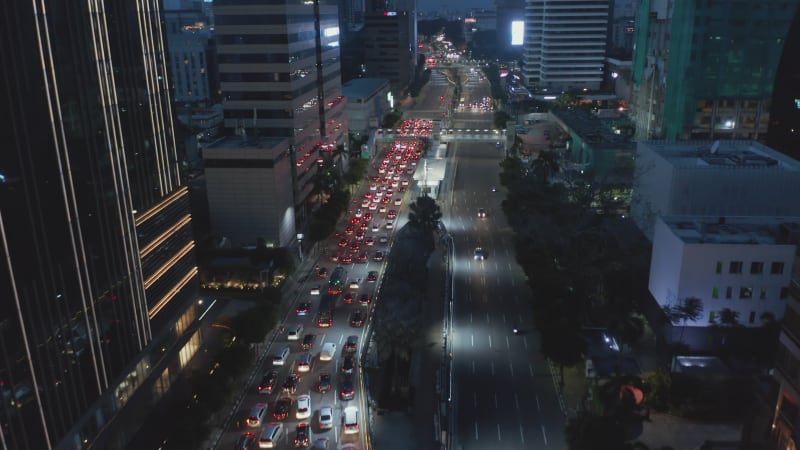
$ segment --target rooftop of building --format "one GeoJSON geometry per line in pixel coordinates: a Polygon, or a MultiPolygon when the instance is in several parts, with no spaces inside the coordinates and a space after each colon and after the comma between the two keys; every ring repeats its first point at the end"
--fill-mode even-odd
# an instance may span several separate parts
{"type": "Polygon", "coordinates": [[[760,245],[793,244],[800,242],[800,217],[776,217],[754,216],[718,217],[696,216],[667,216],[659,218],[670,228],[672,232],[684,242],[689,243],[730,244],[753,244],[760,245]]]}
{"type": "Polygon", "coordinates": [[[582,108],[571,108],[569,109],[559,109],[551,110],[551,114],[572,132],[576,134],[594,149],[618,149],[633,148],[633,143],[625,136],[614,134],[606,120],[599,117],[582,108]]]}
{"type": "Polygon", "coordinates": [[[356,78],[347,82],[342,85],[342,92],[345,97],[353,99],[363,99],[367,98],[385,85],[388,90],[388,80],[380,78],[356,78]]]}
{"type": "Polygon", "coordinates": [[[234,135],[221,137],[203,145],[204,159],[217,159],[214,157],[224,157],[225,153],[237,151],[237,158],[246,158],[249,153],[253,159],[272,158],[287,150],[288,148],[288,139],[276,137],[252,136],[243,137],[234,135]]]}
{"type": "Polygon", "coordinates": [[[800,171],[800,162],[761,143],[751,140],[721,140],[717,141],[644,141],[638,143],[639,148],[645,147],[655,152],[675,167],[710,168],[728,167],[733,168],[771,168],[790,171],[800,171]]]}

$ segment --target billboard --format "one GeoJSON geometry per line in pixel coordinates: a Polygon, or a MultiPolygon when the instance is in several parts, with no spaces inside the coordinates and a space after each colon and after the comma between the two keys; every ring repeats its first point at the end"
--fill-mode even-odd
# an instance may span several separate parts
{"type": "Polygon", "coordinates": [[[524,39],[524,21],[519,20],[511,21],[511,46],[518,46],[523,45],[524,39]]]}

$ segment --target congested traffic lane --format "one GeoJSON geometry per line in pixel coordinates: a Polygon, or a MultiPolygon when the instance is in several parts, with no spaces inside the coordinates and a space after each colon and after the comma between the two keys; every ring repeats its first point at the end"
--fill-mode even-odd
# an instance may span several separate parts
{"type": "Polygon", "coordinates": [[[328,448],[338,448],[343,444],[354,444],[356,449],[369,448],[366,426],[366,403],[359,361],[371,311],[376,300],[386,258],[390,251],[394,230],[405,222],[404,212],[411,178],[420,154],[421,143],[413,140],[419,133],[430,133],[429,123],[409,121],[401,125],[407,138],[392,145],[385,157],[369,174],[369,182],[354,195],[352,207],[344,217],[339,231],[323,243],[323,257],[310,273],[303,277],[297,296],[292,302],[293,313],[282,322],[278,334],[270,347],[260,354],[265,358],[260,364],[246,396],[236,412],[236,428],[226,433],[221,445],[234,448],[244,435],[269,448],[304,447],[326,439],[328,448]],[[334,272],[343,281],[341,292],[334,288],[332,320],[319,321],[319,308],[328,291],[334,272]],[[344,411],[357,407],[359,425],[355,427],[345,426],[344,411]],[[282,424],[275,443],[267,442],[273,421],[282,424]],[[345,351],[348,338],[356,336],[356,351],[345,351]],[[322,358],[330,344],[335,344],[335,350],[330,358],[322,358]],[[333,414],[323,420],[319,410],[324,407],[333,414]],[[325,374],[325,385],[330,382],[330,390],[319,388],[325,374]],[[307,411],[298,407],[310,403],[307,411]],[[343,430],[357,431],[351,434],[343,434],[343,430]],[[312,341],[306,341],[308,335],[314,336],[312,341]],[[375,258],[380,251],[384,258],[375,258]],[[304,342],[308,344],[306,349],[301,348],[304,342]]]}

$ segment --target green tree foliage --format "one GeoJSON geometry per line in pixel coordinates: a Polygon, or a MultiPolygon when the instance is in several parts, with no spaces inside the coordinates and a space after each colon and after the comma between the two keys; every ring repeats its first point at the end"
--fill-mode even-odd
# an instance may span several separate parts
{"type": "Polygon", "coordinates": [[[431,75],[431,69],[426,69],[419,73],[412,82],[409,87],[409,92],[412,97],[417,97],[421,90],[430,79],[431,75]]]}
{"type": "Polygon", "coordinates": [[[325,202],[313,212],[309,227],[308,239],[315,242],[321,241],[331,234],[335,229],[336,222],[343,212],[347,210],[350,199],[350,194],[341,189],[335,189],[332,193],[326,202],[325,202]]]}
{"type": "Polygon", "coordinates": [[[559,367],[560,383],[564,385],[564,367],[570,367],[574,366],[581,361],[586,350],[586,342],[577,324],[550,324],[544,328],[540,328],[541,351],[544,356],[552,361],[559,367]]]}
{"type": "Polygon", "coordinates": [[[403,114],[401,111],[393,111],[385,115],[381,124],[382,128],[394,128],[397,123],[399,123],[402,118],[403,114]]]}
{"type": "Polygon", "coordinates": [[[611,417],[597,415],[583,411],[578,413],[576,417],[569,419],[565,429],[565,435],[569,450],[624,449],[624,431],[621,425],[611,417]]]}
{"type": "Polygon", "coordinates": [[[441,209],[434,199],[427,196],[422,196],[409,206],[410,210],[408,220],[411,227],[419,231],[430,232],[434,231],[438,228],[438,224],[442,216],[441,209]]]}
{"type": "Polygon", "coordinates": [[[359,158],[354,158],[349,160],[350,167],[345,177],[345,182],[350,185],[355,185],[362,181],[366,177],[367,173],[368,165],[368,160],[363,159],[359,158]]]}
{"type": "Polygon", "coordinates": [[[496,111],[494,114],[494,125],[495,129],[500,129],[498,130],[506,129],[507,123],[511,118],[509,114],[504,111],[496,111]]]}

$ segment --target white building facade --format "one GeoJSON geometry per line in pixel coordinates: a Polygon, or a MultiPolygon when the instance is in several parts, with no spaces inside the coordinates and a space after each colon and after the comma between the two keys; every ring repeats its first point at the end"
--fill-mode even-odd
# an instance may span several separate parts
{"type": "Polygon", "coordinates": [[[610,17],[610,9],[609,0],[563,0],[556,2],[549,0],[527,0],[525,8],[525,28],[523,62],[523,75],[526,86],[537,91],[557,92],[571,90],[598,90],[603,80],[603,71],[610,17]]]}
{"type": "Polygon", "coordinates": [[[655,221],[658,216],[681,215],[725,216],[800,216],[800,196],[786,194],[796,192],[800,184],[800,162],[755,141],[721,141],[717,143],[706,141],[669,142],[665,141],[644,141],[637,144],[631,212],[632,219],[648,238],[652,240],[655,221]]]}
{"type": "Polygon", "coordinates": [[[670,216],[657,218],[655,227],[649,282],[649,291],[660,306],[678,306],[689,297],[702,300],[703,310],[698,320],[684,324],[689,327],[705,327],[720,323],[720,312],[726,309],[737,312],[737,323],[747,327],[761,327],[770,321],[783,319],[788,297],[796,248],[790,236],[790,230],[797,229],[800,217],[727,217],[670,216]]]}
{"type": "Polygon", "coordinates": [[[358,78],[349,81],[343,85],[343,93],[348,100],[346,108],[350,132],[356,133],[367,133],[372,128],[378,128],[384,115],[390,111],[389,102],[390,86],[388,80],[375,78],[358,78]]]}

